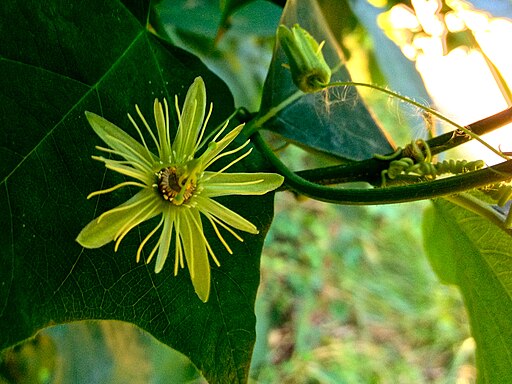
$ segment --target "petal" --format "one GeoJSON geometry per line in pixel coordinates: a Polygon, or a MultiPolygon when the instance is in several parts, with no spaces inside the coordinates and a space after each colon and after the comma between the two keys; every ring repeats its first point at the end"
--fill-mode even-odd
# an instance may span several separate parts
{"type": "Polygon", "coordinates": [[[187,209],[183,211],[184,219],[180,221],[180,225],[179,232],[183,243],[185,256],[189,270],[194,289],[199,298],[204,302],[208,301],[210,290],[210,266],[205,241],[202,236],[203,229],[199,213],[196,209],[187,209]]]}
{"type": "Polygon", "coordinates": [[[262,195],[270,191],[277,189],[283,183],[284,179],[282,175],[270,173],[225,173],[215,174],[215,172],[205,172],[203,177],[207,180],[202,184],[203,188],[202,194],[208,197],[214,197],[228,195],[262,195]]]}
{"type": "Polygon", "coordinates": [[[188,156],[193,156],[197,140],[203,123],[206,105],[206,92],[204,83],[201,77],[197,77],[188,90],[185,101],[183,105],[180,122],[173,146],[176,156],[178,162],[188,160],[188,156]]]}
{"type": "MultiPolygon", "coordinates": [[[[221,153],[238,135],[242,130],[245,124],[241,124],[224,136],[221,140],[217,142],[213,141],[209,143],[207,150],[200,156],[200,161],[206,166],[203,168],[207,168],[210,165],[216,160],[218,160],[214,158],[221,153]]],[[[245,144],[241,146],[240,145],[239,149],[244,148],[245,144]]]]}
{"type": "Polygon", "coordinates": [[[127,176],[134,178],[144,183],[149,186],[153,184],[154,178],[154,174],[148,170],[143,171],[139,169],[129,166],[123,164],[123,162],[118,161],[104,158],[104,157],[93,156],[92,158],[96,160],[101,161],[105,163],[106,168],[127,176]]]}
{"type": "Polygon", "coordinates": [[[205,211],[211,214],[224,222],[234,228],[245,231],[250,233],[255,234],[259,233],[258,228],[250,222],[238,214],[224,206],[214,200],[207,197],[196,196],[194,200],[197,204],[197,208],[201,211],[205,211]]]}
{"type": "MultiPolygon", "coordinates": [[[[161,204],[155,198],[154,191],[149,189],[144,189],[136,194],[130,199],[124,203],[110,211],[105,212],[103,217],[98,222],[98,218],[94,219],[82,229],[76,239],[79,244],[86,248],[98,248],[114,240],[114,238],[119,230],[124,226],[136,215],[142,211],[148,212],[155,208],[155,204],[161,204]],[[128,208],[121,210],[117,209],[135,204],[128,208]]],[[[130,229],[141,223],[146,214],[141,214],[138,220],[134,221],[130,229]]],[[[147,221],[162,211],[156,210],[154,214],[146,218],[147,221]]]]}
{"type": "Polygon", "coordinates": [[[156,159],[146,148],[120,128],[108,121],[102,117],[91,112],[86,111],[85,113],[88,121],[95,132],[106,144],[116,151],[122,154],[125,159],[132,159],[134,156],[147,167],[154,163],[156,159]]]}
{"type": "Polygon", "coordinates": [[[160,154],[160,160],[165,163],[171,161],[171,147],[169,135],[169,123],[168,118],[169,118],[167,101],[164,98],[165,113],[161,103],[156,98],[154,101],[154,115],[157,128],[159,142],[160,154]]]}
{"type": "Polygon", "coordinates": [[[155,266],[155,273],[159,273],[163,267],[169,252],[173,229],[174,220],[175,214],[175,208],[169,204],[166,208],[163,213],[164,217],[164,224],[160,238],[159,242],[159,246],[158,253],[155,266]]]}

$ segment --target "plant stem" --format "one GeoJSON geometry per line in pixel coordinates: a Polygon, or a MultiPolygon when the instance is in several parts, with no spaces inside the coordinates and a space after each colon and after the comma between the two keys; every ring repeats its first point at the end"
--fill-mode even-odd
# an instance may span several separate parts
{"type": "MultiPolygon", "coordinates": [[[[339,165],[297,172],[298,175],[309,181],[321,184],[331,184],[344,183],[354,181],[367,181],[372,184],[381,182],[380,173],[389,167],[389,162],[375,158],[360,161],[355,161],[348,164],[339,165]]],[[[467,128],[479,136],[506,125],[512,121],[512,106],[505,110],[468,125],[467,128]]],[[[432,154],[437,154],[467,142],[471,140],[471,136],[460,134],[455,130],[441,135],[427,141],[432,154]]]]}
{"type": "MultiPolygon", "coordinates": [[[[413,100],[381,87],[372,84],[352,82],[335,82],[327,86],[363,86],[378,90],[423,109],[458,128],[455,130],[428,140],[427,143],[433,155],[440,153],[464,143],[474,138],[499,155],[507,159],[507,157],[481,139],[480,135],[487,133],[512,121],[512,106],[496,114],[463,127],[452,121],[436,111],[413,100]]],[[[304,180],[313,181],[313,185],[322,184],[334,184],[355,181],[366,181],[372,184],[378,183],[381,179],[380,173],[389,167],[389,161],[373,158],[366,160],[335,166],[303,171],[296,174],[304,180]]],[[[303,95],[302,91],[298,91],[293,94],[271,109],[265,114],[249,122],[244,129],[244,134],[249,137],[262,128],[264,124],[303,95]]]]}
{"type": "Polygon", "coordinates": [[[276,106],[271,108],[265,115],[258,117],[254,120],[248,123],[244,129],[244,133],[248,138],[252,135],[258,130],[269,120],[274,117],[282,110],[305,94],[299,90],[284,100],[276,106]]]}
{"type": "MultiPolygon", "coordinates": [[[[509,123],[512,121],[512,106],[504,110],[493,115],[468,125],[465,127],[477,135],[482,135],[488,133],[509,123]]],[[[440,153],[469,141],[473,138],[463,134],[459,134],[457,130],[454,130],[431,139],[427,141],[433,155],[440,153]]]]}
{"type": "Polygon", "coordinates": [[[428,199],[454,194],[512,178],[512,160],[485,169],[434,181],[394,187],[369,189],[356,189],[328,187],[311,182],[301,177],[286,167],[267,145],[257,131],[252,137],[254,143],[276,169],[276,171],[285,177],[285,186],[289,189],[306,196],[322,201],[339,204],[352,205],[388,204],[419,200],[428,199]]]}

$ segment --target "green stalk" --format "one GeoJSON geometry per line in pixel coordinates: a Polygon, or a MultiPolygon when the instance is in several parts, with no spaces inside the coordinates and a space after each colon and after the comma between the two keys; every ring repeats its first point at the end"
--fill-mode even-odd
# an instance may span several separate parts
{"type": "Polygon", "coordinates": [[[291,190],[314,199],[332,203],[348,205],[360,205],[389,204],[428,199],[450,195],[465,191],[512,178],[512,160],[485,169],[434,181],[386,188],[364,189],[350,189],[329,187],[313,183],[299,176],[288,168],[273,152],[257,131],[252,137],[253,142],[275,168],[277,172],[285,177],[285,186],[291,190]]]}
{"type": "MultiPolygon", "coordinates": [[[[476,135],[482,135],[488,133],[509,123],[512,121],[512,106],[507,109],[468,125],[466,127],[476,135]]],[[[471,140],[471,136],[458,134],[457,130],[455,130],[438,136],[427,141],[433,155],[438,154],[452,148],[465,143],[471,140]]]]}
{"type": "MultiPolygon", "coordinates": [[[[365,160],[350,162],[352,163],[301,171],[297,172],[299,176],[310,181],[321,184],[331,184],[344,183],[352,181],[367,181],[372,183],[381,181],[380,173],[389,167],[389,161],[385,161],[375,158],[365,160]]],[[[467,127],[477,135],[482,135],[488,133],[509,123],[512,121],[512,107],[493,115],[485,118],[468,125],[467,127]]],[[[457,131],[452,131],[436,137],[427,141],[432,154],[437,154],[469,141],[471,137],[464,134],[458,136],[457,131]]]]}
{"type": "Polygon", "coordinates": [[[302,91],[299,90],[284,100],[276,106],[271,108],[265,115],[258,117],[254,120],[248,123],[242,132],[248,137],[252,136],[257,130],[261,129],[264,124],[269,120],[277,115],[280,111],[284,109],[289,105],[304,95],[302,91]]]}

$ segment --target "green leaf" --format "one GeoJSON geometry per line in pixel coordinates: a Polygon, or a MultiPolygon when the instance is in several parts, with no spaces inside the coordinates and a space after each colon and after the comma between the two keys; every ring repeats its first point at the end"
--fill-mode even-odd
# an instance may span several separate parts
{"type": "Polygon", "coordinates": [[[505,383],[512,382],[512,302],[512,238],[493,224],[479,216],[444,200],[435,200],[433,206],[426,211],[423,227],[427,254],[435,271],[444,282],[457,285],[461,290],[470,319],[472,334],[477,344],[478,383],[505,383]]]}
{"type": "MultiPolygon", "coordinates": [[[[21,2],[0,2],[2,44],[0,48],[0,127],[0,216],[0,348],[13,345],[49,325],[85,319],[118,319],[136,324],[160,340],[187,355],[211,383],[246,382],[255,336],[254,300],[259,282],[259,260],[264,238],[273,216],[273,195],[218,198],[220,202],[256,225],[260,231],[259,235],[242,234],[243,243],[224,234],[235,255],[227,253],[206,220],[205,232],[221,264],[218,268],[212,263],[212,282],[209,302],[205,304],[198,300],[186,269],[174,277],[172,262],[168,262],[161,273],[154,274],[154,264],[135,263],[137,246],[157,222],[152,221],[129,233],[115,254],[113,244],[91,250],[82,248],[75,240],[81,229],[97,215],[128,200],[137,190],[120,189],[110,194],[86,200],[88,193],[123,182],[123,178],[91,159],[97,145],[104,145],[87,122],[85,110],[100,114],[135,138],[139,137],[125,114],[136,114],[134,104],[138,104],[153,128],[152,108],[155,97],[166,97],[172,106],[175,93],[183,104],[185,93],[196,76],[202,76],[206,84],[208,100],[216,106],[208,128],[212,129],[233,112],[233,100],[226,86],[195,57],[157,38],[146,30],[147,11],[146,2],[126,1],[130,8],[119,2],[98,0],[82,2],[28,0],[21,2]]],[[[253,151],[250,156],[232,170],[264,171],[261,158],[253,151]]],[[[178,120],[174,117],[174,133],[178,120]]]]}
{"type": "MultiPolygon", "coordinates": [[[[297,87],[293,84],[290,70],[286,67],[287,59],[282,48],[276,44],[273,60],[265,83],[260,115],[272,114],[272,118],[265,123],[264,127],[277,133],[289,140],[304,146],[336,156],[353,160],[362,160],[380,154],[391,153],[393,149],[386,136],[367,108],[354,87],[333,87],[318,93],[308,94],[302,96],[276,114],[272,112],[274,108],[297,92],[297,87]]],[[[317,42],[325,41],[322,51],[328,65],[333,71],[331,81],[351,81],[350,76],[343,62],[341,50],[331,33],[316,2],[305,0],[287,1],[280,23],[290,27],[297,23],[311,34],[317,42]]]]}

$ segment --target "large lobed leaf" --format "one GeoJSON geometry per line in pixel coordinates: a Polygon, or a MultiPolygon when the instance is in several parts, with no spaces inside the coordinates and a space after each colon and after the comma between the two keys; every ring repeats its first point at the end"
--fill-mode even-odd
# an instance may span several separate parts
{"type": "Polygon", "coordinates": [[[424,223],[425,246],[432,266],[442,281],[449,284],[455,284],[460,288],[469,314],[472,332],[477,344],[478,383],[508,383],[512,381],[512,238],[489,221],[477,215],[444,200],[437,200],[426,212],[424,223]]]}
{"type": "MultiPolygon", "coordinates": [[[[210,101],[214,101],[215,109],[210,125],[212,129],[233,111],[233,100],[225,85],[193,56],[167,44],[148,32],[145,24],[148,19],[148,2],[132,0],[126,2],[95,0],[83,2],[29,0],[0,2],[0,31],[2,38],[0,49],[0,157],[0,344],[0,348],[10,346],[32,335],[43,327],[58,323],[86,319],[116,319],[131,322],[143,328],[165,343],[189,356],[210,382],[246,382],[255,335],[254,301],[259,281],[259,259],[264,238],[272,218],[272,195],[223,199],[223,203],[255,224],[261,230],[258,236],[244,234],[245,243],[228,238],[235,255],[227,254],[208,225],[207,234],[222,265],[219,269],[212,264],[212,291],[209,302],[204,304],[196,297],[187,271],[183,270],[174,278],[172,262],[168,263],[160,274],[153,273],[154,266],[134,262],[137,246],[155,222],[133,231],[122,243],[118,252],[114,253],[113,244],[94,250],[85,250],[74,241],[82,227],[98,214],[127,200],[136,190],[120,190],[100,198],[85,199],[90,192],[117,184],[121,179],[91,158],[95,145],[104,145],[88,124],[83,113],[87,110],[100,114],[137,137],[126,115],[135,113],[134,104],[138,103],[148,121],[152,122],[152,104],[155,97],[166,97],[172,106],[177,93],[182,103],[187,89],[197,75],[204,77],[210,101]]],[[[263,169],[261,159],[254,153],[239,168],[254,171],[263,169]]]]}

